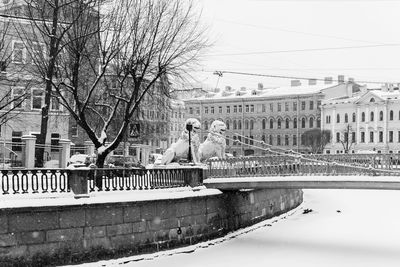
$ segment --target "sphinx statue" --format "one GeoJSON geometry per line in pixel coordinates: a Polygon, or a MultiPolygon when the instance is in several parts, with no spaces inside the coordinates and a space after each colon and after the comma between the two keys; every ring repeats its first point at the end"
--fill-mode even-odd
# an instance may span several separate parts
{"type": "Polygon", "coordinates": [[[192,125],[191,138],[191,154],[193,162],[196,164],[200,162],[198,153],[199,149],[200,142],[199,133],[201,125],[199,121],[193,118],[188,118],[185,123],[185,127],[176,143],[173,143],[165,152],[162,157],[160,164],[163,165],[169,164],[172,162],[179,162],[179,160],[188,158],[189,148],[189,132],[187,129],[187,125],[192,125]]]}
{"type": "Polygon", "coordinates": [[[204,161],[212,157],[225,158],[226,141],[225,138],[226,125],[223,121],[215,120],[211,125],[206,140],[200,145],[199,149],[199,153],[200,161],[204,161]]]}

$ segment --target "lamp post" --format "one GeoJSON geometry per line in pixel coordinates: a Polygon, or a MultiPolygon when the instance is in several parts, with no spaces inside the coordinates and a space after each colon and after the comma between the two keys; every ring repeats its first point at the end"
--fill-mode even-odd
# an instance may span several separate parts
{"type": "Polygon", "coordinates": [[[191,124],[187,124],[186,127],[187,132],[188,130],[189,141],[188,139],[189,144],[188,153],[188,161],[189,163],[192,162],[191,146],[191,132],[193,128],[193,125],[191,124]]]}

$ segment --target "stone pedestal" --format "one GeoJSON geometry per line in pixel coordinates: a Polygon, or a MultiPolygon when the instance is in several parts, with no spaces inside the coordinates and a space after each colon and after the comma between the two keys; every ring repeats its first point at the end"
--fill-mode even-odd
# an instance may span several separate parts
{"type": "Polygon", "coordinates": [[[69,184],[71,189],[74,194],[74,198],[87,198],[89,197],[88,190],[88,177],[90,169],[88,168],[82,168],[80,169],[75,169],[71,170],[71,174],[69,176],[69,184]]]}
{"type": "Polygon", "coordinates": [[[60,138],[59,143],[62,148],[61,149],[59,161],[59,167],[61,168],[65,168],[67,167],[67,163],[70,157],[71,145],[71,141],[66,139],[61,139],[60,138]]]}
{"type": "Polygon", "coordinates": [[[35,153],[36,137],[32,135],[25,135],[21,137],[22,140],[25,144],[23,158],[23,165],[24,167],[29,169],[34,168],[35,162],[35,153]]]}

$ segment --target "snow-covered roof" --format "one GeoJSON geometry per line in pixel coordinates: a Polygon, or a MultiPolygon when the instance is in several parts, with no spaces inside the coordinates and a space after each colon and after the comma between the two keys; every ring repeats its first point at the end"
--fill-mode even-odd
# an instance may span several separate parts
{"type": "Polygon", "coordinates": [[[322,85],[313,85],[295,86],[277,87],[273,87],[258,89],[245,88],[235,89],[229,89],[221,90],[217,92],[209,92],[202,96],[185,100],[186,101],[197,101],[214,99],[219,100],[224,99],[247,98],[255,98],[276,97],[292,95],[303,95],[319,93],[324,89],[331,87],[333,86],[324,84],[322,85]]]}
{"type": "Polygon", "coordinates": [[[399,99],[400,101],[400,91],[397,89],[391,91],[380,89],[375,89],[373,90],[368,90],[365,92],[360,92],[350,97],[340,97],[327,100],[323,101],[322,104],[339,104],[350,103],[354,103],[362,101],[363,98],[368,97],[372,97],[374,96],[379,98],[382,100],[399,99]]]}

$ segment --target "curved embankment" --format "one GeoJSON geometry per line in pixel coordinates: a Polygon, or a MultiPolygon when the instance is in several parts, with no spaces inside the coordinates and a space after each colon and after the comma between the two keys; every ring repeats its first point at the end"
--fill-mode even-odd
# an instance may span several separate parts
{"type": "Polygon", "coordinates": [[[231,231],[248,226],[291,210],[301,204],[303,197],[302,191],[295,189],[273,189],[230,191],[224,192],[213,189],[204,189],[193,191],[188,189],[185,194],[171,193],[171,199],[166,193],[162,199],[143,198],[132,200],[133,191],[125,198],[117,197],[102,204],[97,197],[84,200],[71,200],[72,203],[41,206],[35,205],[0,209],[0,266],[6,266],[11,264],[39,266],[83,262],[151,252],[188,245],[222,236],[231,231]]]}

